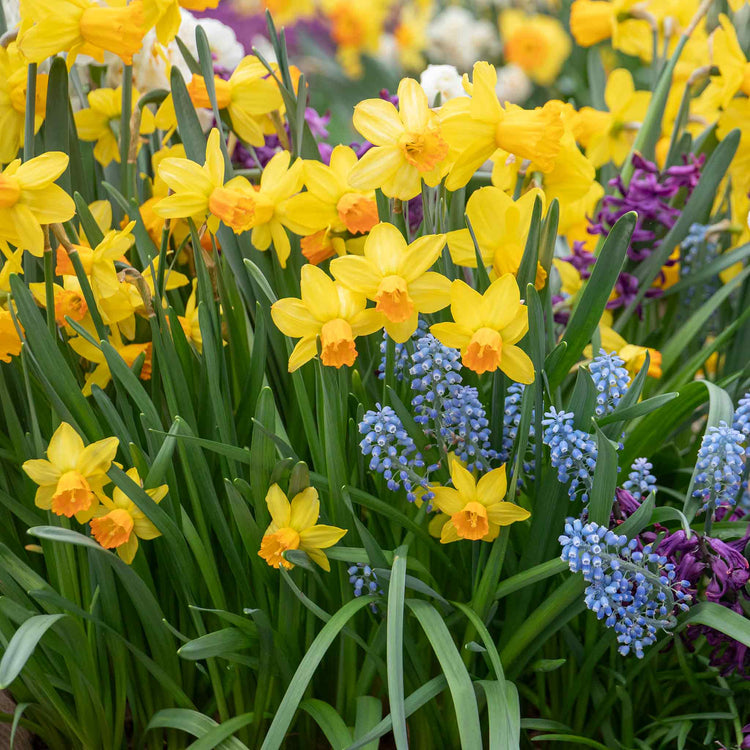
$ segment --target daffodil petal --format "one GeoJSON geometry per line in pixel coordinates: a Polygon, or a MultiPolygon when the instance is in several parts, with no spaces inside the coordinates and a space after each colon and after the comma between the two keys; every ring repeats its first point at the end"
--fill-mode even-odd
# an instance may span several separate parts
{"type": "Polygon", "coordinates": [[[289,358],[288,367],[289,373],[293,372],[306,363],[317,356],[317,337],[305,337],[300,340],[294,348],[289,358]]]}
{"type": "Polygon", "coordinates": [[[500,369],[512,380],[520,383],[527,384],[533,383],[535,377],[533,363],[527,354],[517,346],[503,346],[500,364],[500,369]]]}
{"type": "Polygon", "coordinates": [[[317,489],[311,487],[307,487],[299,493],[292,499],[291,504],[290,526],[294,529],[300,531],[307,529],[315,525],[319,517],[320,505],[317,489]]]}
{"type": "Polygon", "coordinates": [[[404,125],[394,105],[387,101],[380,99],[366,99],[355,106],[352,122],[356,130],[368,141],[376,146],[391,144],[398,140],[404,130],[404,125]]]}
{"type": "Polygon", "coordinates": [[[481,314],[482,295],[478,292],[470,287],[464,282],[460,280],[456,280],[452,282],[451,291],[451,313],[455,322],[473,331],[483,326],[481,314]]]}
{"type": "Polygon", "coordinates": [[[473,476],[468,470],[463,467],[459,461],[453,461],[450,468],[453,484],[465,503],[475,500],[477,496],[476,484],[473,476]]]}
{"type": "Polygon", "coordinates": [[[451,297],[451,283],[448,278],[436,272],[428,272],[408,284],[409,294],[418,311],[430,314],[447,307],[450,303],[451,297]]]}
{"type": "Polygon", "coordinates": [[[281,528],[289,526],[291,511],[290,503],[278,484],[272,484],[268,491],[265,499],[269,512],[274,523],[281,528]]]}
{"type": "Polygon", "coordinates": [[[355,189],[364,190],[371,190],[383,185],[406,163],[401,150],[399,146],[384,146],[382,147],[375,147],[366,152],[352,169],[349,175],[349,185],[355,189]]]}
{"type": "Polygon", "coordinates": [[[506,526],[518,521],[522,521],[527,519],[531,516],[529,511],[513,503],[507,502],[502,502],[488,508],[488,520],[501,526],[506,526]]]}
{"type": "Polygon", "coordinates": [[[77,465],[77,469],[86,477],[107,472],[115,456],[119,445],[119,439],[115,437],[110,437],[93,443],[85,447],[78,458],[77,465]]]}
{"type": "Polygon", "coordinates": [[[366,257],[349,255],[333,259],[330,264],[330,271],[336,280],[353,291],[358,292],[372,299],[377,291],[380,279],[373,269],[373,265],[366,257]]]}
{"type": "Polygon", "coordinates": [[[56,484],[62,472],[46,459],[34,459],[24,462],[22,467],[28,476],[38,485],[52,485],[56,484]]]}
{"type": "Polygon", "coordinates": [[[477,494],[479,499],[482,504],[488,507],[495,503],[502,501],[505,496],[507,489],[507,482],[505,465],[491,471],[483,475],[479,480],[477,484],[477,494]]]}
{"type": "Polygon", "coordinates": [[[482,296],[480,307],[480,316],[483,325],[500,331],[514,319],[520,304],[520,294],[517,282],[514,276],[508,273],[495,280],[482,296]]]}
{"type": "Polygon", "coordinates": [[[469,344],[472,334],[472,330],[453,322],[444,322],[435,324],[430,327],[430,332],[444,345],[451,348],[462,349],[469,344]]]}
{"type": "Polygon", "coordinates": [[[317,525],[300,531],[301,548],[312,548],[323,549],[328,548],[336,544],[347,532],[347,530],[332,526],[324,525],[317,525]]]}
{"type": "Polygon", "coordinates": [[[301,274],[301,294],[303,302],[313,315],[320,321],[327,321],[339,316],[339,299],[335,284],[321,268],[311,264],[307,264],[302,267],[301,274]]]}
{"type": "Polygon", "coordinates": [[[321,323],[301,300],[294,298],[284,298],[273,304],[271,308],[271,314],[274,324],[284,335],[295,338],[299,337],[316,336],[320,329],[321,323]]]}
{"type": "Polygon", "coordinates": [[[516,315],[512,321],[500,331],[504,346],[515,344],[525,336],[529,329],[528,318],[528,307],[522,306],[517,309],[516,315]]]}
{"type": "Polygon", "coordinates": [[[47,455],[50,462],[63,471],[69,470],[75,468],[78,459],[84,448],[83,442],[80,436],[70,424],[63,422],[57,429],[50,440],[47,451],[47,455]]]}
{"type": "Polygon", "coordinates": [[[465,503],[461,498],[457,490],[449,487],[435,487],[431,489],[434,493],[432,504],[448,515],[452,515],[460,511],[464,507],[465,503]]]}

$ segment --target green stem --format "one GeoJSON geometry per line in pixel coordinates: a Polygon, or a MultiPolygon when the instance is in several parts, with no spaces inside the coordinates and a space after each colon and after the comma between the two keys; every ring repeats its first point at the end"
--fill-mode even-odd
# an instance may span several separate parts
{"type": "Polygon", "coordinates": [[[45,296],[46,313],[48,328],[53,339],[57,337],[56,315],[54,289],[55,263],[55,254],[49,244],[49,232],[48,227],[44,227],[45,231],[44,266],[45,296]]]}
{"type": "Polygon", "coordinates": [[[128,156],[130,144],[130,120],[132,113],[132,65],[124,65],[123,75],[121,107],[119,133],[119,150],[121,175],[120,186],[122,195],[127,199],[129,198],[128,160],[128,156]]]}
{"type": "Polygon", "coordinates": [[[24,163],[34,157],[35,115],[37,71],[37,63],[32,63],[28,65],[27,75],[26,108],[24,128],[24,140],[23,157],[24,163]]]}

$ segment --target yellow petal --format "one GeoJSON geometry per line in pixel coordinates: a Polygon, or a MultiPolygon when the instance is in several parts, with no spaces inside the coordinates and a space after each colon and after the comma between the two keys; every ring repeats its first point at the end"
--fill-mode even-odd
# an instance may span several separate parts
{"type": "Polygon", "coordinates": [[[403,343],[407,341],[416,330],[418,325],[418,311],[415,309],[406,321],[396,323],[386,318],[384,320],[384,326],[387,333],[392,338],[398,343],[403,343]]]}
{"type": "Polygon", "coordinates": [[[467,346],[472,336],[472,330],[453,322],[436,323],[430,327],[430,332],[444,345],[451,348],[462,349],[467,346]]]}
{"type": "Polygon", "coordinates": [[[507,490],[507,482],[505,465],[495,469],[482,476],[477,483],[477,494],[480,502],[484,505],[488,507],[503,500],[507,490]]]}
{"type": "Polygon", "coordinates": [[[353,335],[356,337],[369,335],[383,328],[385,321],[384,316],[373,308],[369,308],[357,314],[349,321],[352,328],[353,335]]]}
{"type": "Polygon", "coordinates": [[[459,461],[456,460],[451,463],[451,478],[456,489],[461,496],[464,503],[476,500],[477,496],[477,489],[473,475],[461,465],[459,461]]]}
{"type": "Polygon", "coordinates": [[[522,306],[517,309],[516,315],[512,321],[500,331],[504,346],[515,344],[523,338],[528,331],[529,326],[528,321],[528,307],[522,306]]]}
{"type": "Polygon", "coordinates": [[[30,208],[20,203],[18,203],[10,209],[11,225],[15,232],[18,238],[19,249],[24,249],[38,257],[42,257],[44,250],[44,236],[39,222],[34,215],[30,208]]]}
{"type": "Polygon", "coordinates": [[[370,190],[380,187],[390,180],[397,170],[406,165],[401,149],[397,146],[384,146],[369,149],[352,169],[349,175],[349,185],[356,189],[363,190],[370,190]]]}
{"type": "Polygon", "coordinates": [[[628,101],[635,91],[632,77],[629,71],[619,67],[610,74],[606,84],[604,96],[606,105],[610,112],[616,112],[628,101]]]}
{"type": "Polygon", "coordinates": [[[308,556],[308,557],[325,571],[330,573],[330,563],[326,555],[320,549],[312,548],[303,549],[308,556]]]}
{"type": "Polygon", "coordinates": [[[428,272],[409,284],[408,288],[409,294],[416,308],[420,312],[430,314],[449,306],[451,297],[451,282],[448,278],[437,272],[428,272]]]}
{"type": "Polygon", "coordinates": [[[499,279],[495,280],[485,292],[481,299],[480,313],[482,324],[496,330],[501,330],[513,320],[520,305],[520,294],[516,278],[511,274],[504,274],[499,279]]]}
{"type": "Polygon", "coordinates": [[[460,280],[456,280],[452,282],[451,291],[451,313],[454,321],[465,328],[474,331],[483,326],[483,322],[481,314],[482,296],[475,290],[470,287],[464,282],[460,280]]]}
{"type": "Polygon", "coordinates": [[[451,543],[459,540],[460,538],[453,522],[449,519],[443,526],[440,538],[440,542],[443,544],[451,543]]]}
{"type": "Polygon", "coordinates": [[[389,145],[397,141],[404,131],[404,125],[394,105],[382,99],[366,99],[355,106],[352,122],[356,130],[367,140],[377,146],[389,145]]]}
{"type": "Polygon", "coordinates": [[[220,135],[218,129],[213,128],[210,133],[207,141],[205,169],[211,182],[216,186],[224,184],[224,159],[220,145],[220,135]]]}
{"type": "Polygon", "coordinates": [[[288,367],[289,373],[293,372],[306,363],[317,356],[317,338],[313,336],[301,338],[294,348],[289,358],[288,367]]]}
{"type": "MultiPolygon", "coordinates": [[[[422,175],[415,165],[403,162],[399,168],[392,173],[390,177],[383,182],[381,186],[382,191],[386,196],[399,199],[403,201],[408,201],[420,194],[421,190],[421,182],[423,178],[428,185],[435,186],[436,181],[428,179],[430,173],[422,175]]],[[[437,182],[441,181],[438,177],[437,182]]]]}
{"type": "Polygon", "coordinates": [[[416,132],[424,130],[430,113],[427,96],[421,85],[414,78],[405,78],[400,81],[397,93],[399,100],[399,109],[400,117],[407,131],[416,132]]]}
{"type": "Polygon", "coordinates": [[[290,527],[300,532],[315,525],[319,516],[320,504],[317,490],[312,487],[307,487],[293,498],[291,502],[290,527]]]}
{"type": "Polygon", "coordinates": [[[518,521],[522,521],[528,519],[530,515],[529,511],[513,503],[507,502],[500,502],[488,509],[488,520],[501,526],[506,526],[518,521]]]}
{"type": "MultiPolygon", "coordinates": [[[[339,179],[332,173],[332,169],[319,161],[309,160],[304,162],[304,180],[309,192],[322,202],[335,206],[339,199],[341,190],[349,182],[344,180],[344,185],[339,184],[339,179]]],[[[348,147],[338,146],[334,149],[331,159],[333,163],[333,155],[339,149],[348,147]]],[[[348,179],[349,169],[345,175],[348,179]]]]}
{"type": "Polygon", "coordinates": [[[319,549],[323,549],[328,548],[336,544],[347,532],[347,530],[332,526],[324,525],[316,525],[300,532],[301,548],[307,552],[306,548],[319,549]]]}
{"type": "Polygon", "coordinates": [[[78,458],[77,464],[77,468],[84,476],[89,477],[93,475],[106,473],[109,469],[118,449],[119,441],[117,437],[110,437],[93,443],[85,447],[78,458]]]}
{"type": "Polygon", "coordinates": [[[314,336],[319,332],[321,324],[301,300],[294,298],[284,298],[273,304],[271,308],[271,315],[274,323],[283,334],[294,338],[314,336]]]}
{"type": "Polygon", "coordinates": [[[366,257],[349,255],[333,259],[329,267],[331,273],[337,281],[352,290],[373,299],[377,291],[380,280],[379,276],[375,271],[372,264],[366,257]]]}
{"type": "Polygon", "coordinates": [[[474,140],[460,155],[451,168],[445,183],[448,190],[454,191],[466,185],[477,170],[492,154],[496,148],[494,136],[474,140]]]}
{"type": "Polygon", "coordinates": [[[214,185],[206,171],[199,165],[188,159],[170,157],[162,159],[159,165],[159,176],[174,192],[188,192],[201,193],[208,197],[213,189],[214,185]]]}
{"type": "Polygon", "coordinates": [[[33,190],[49,185],[62,175],[68,165],[69,158],[65,153],[54,151],[45,153],[28,161],[20,166],[15,174],[24,189],[33,190]]]}
{"type": "Polygon", "coordinates": [[[62,471],[74,469],[80,455],[84,448],[83,441],[77,432],[70,424],[63,422],[57,429],[50,440],[47,450],[47,454],[49,461],[62,471]]]}
{"type": "Polygon", "coordinates": [[[137,552],[139,544],[138,540],[138,536],[134,533],[135,529],[134,528],[127,541],[117,547],[116,551],[118,556],[127,564],[130,565],[133,561],[137,552]]]}
{"type": "Polygon", "coordinates": [[[208,198],[204,193],[196,192],[183,192],[170,195],[153,205],[153,210],[156,215],[165,218],[184,218],[193,217],[199,215],[205,215],[208,209],[208,198]]]}
{"type": "Polygon", "coordinates": [[[73,199],[58,185],[53,184],[24,194],[21,203],[30,209],[38,223],[60,223],[65,222],[72,218],[75,213],[75,205],[73,199]]]}
{"type": "Polygon", "coordinates": [[[280,528],[288,527],[291,513],[291,506],[286,496],[281,489],[278,484],[273,484],[268,491],[265,500],[273,522],[280,528]]]}
{"type": "Polygon", "coordinates": [[[27,475],[38,485],[55,485],[61,475],[61,471],[48,461],[44,459],[27,460],[22,466],[27,475]]]}
{"type": "Polygon", "coordinates": [[[366,258],[370,260],[381,276],[395,274],[400,275],[407,272],[405,264],[407,257],[407,246],[404,237],[396,227],[389,223],[381,222],[373,227],[365,243],[364,253],[366,258]]]}
{"type": "Polygon", "coordinates": [[[508,377],[517,382],[525,384],[530,384],[534,382],[534,369],[532,361],[526,353],[518,347],[512,346],[503,346],[501,355],[500,368],[508,377]]]}
{"type": "Polygon", "coordinates": [[[435,487],[431,489],[434,493],[432,504],[448,515],[452,515],[462,510],[465,504],[461,497],[456,489],[448,487],[435,487]]]}
{"type": "Polygon", "coordinates": [[[339,300],[337,291],[334,283],[322,269],[312,264],[307,264],[302,267],[301,274],[301,298],[314,317],[321,321],[327,321],[339,316],[339,300]]]}
{"type": "Polygon", "coordinates": [[[437,260],[445,244],[446,236],[442,235],[426,235],[417,239],[405,249],[401,263],[403,270],[402,276],[408,281],[415,279],[429,269],[437,260]]]}
{"type": "MultiPolygon", "coordinates": [[[[477,266],[475,246],[470,233],[468,229],[450,231],[446,236],[452,260],[458,265],[474,268],[477,266]]],[[[480,242],[480,250],[482,258],[486,266],[492,265],[494,254],[493,249],[482,245],[480,242]]]]}

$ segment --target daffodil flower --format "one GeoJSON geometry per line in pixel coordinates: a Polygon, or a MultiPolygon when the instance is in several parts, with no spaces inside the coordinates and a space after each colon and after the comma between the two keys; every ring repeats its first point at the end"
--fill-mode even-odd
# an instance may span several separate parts
{"type": "Polygon", "coordinates": [[[209,136],[206,149],[206,162],[201,166],[186,158],[167,157],[161,160],[158,167],[158,175],[174,193],[160,200],[153,208],[155,213],[164,218],[192,218],[206,221],[209,231],[215,234],[221,221],[238,233],[250,228],[256,205],[253,188],[245,177],[236,177],[224,183],[224,159],[220,146],[220,134],[214,127],[209,136]]]}
{"type": "Polygon", "coordinates": [[[599,167],[611,160],[616,165],[621,165],[630,151],[638,129],[645,118],[651,96],[650,92],[635,90],[631,73],[625,69],[616,69],[609,75],[604,95],[609,112],[603,112],[586,106],[581,109],[574,121],[573,127],[577,140],[586,148],[586,155],[590,160],[594,167],[599,167]]]}
{"type": "Polygon", "coordinates": [[[273,484],[266,495],[266,503],[272,519],[262,539],[259,554],[271,567],[291,569],[295,566],[283,558],[283,552],[298,549],[305,552],[313,561],[326,571],[330,571],[330,564],[323,550],[333,546],[346,534],[347,530],[332,526],[317,524],[320,508],[318,493],[315,488],[308,487],[294,497],[291,503],[278,485],[273,484]]]}
{"type": "MultiPolygon", "coordinates": [[[[113,128],[114,123],[119,124],[122,107],[122,87],[115,88],[100,88],[90,92],[88,96],[89,106],[76,112],[74,116],[78,135],[82,140],[95,142],[94,157],[105,167],[113,161],[120,163],[118,134],[113,128]]],[[[145,106],[141,111],[139,134],[144,135],[153,133],[156,127],[153,113],[145,106]]],[[[132,92],[132,107],[134,111],[141,94],[135,88],[132,92]]],[[[139,151],[141,146],[140,138],[137,143],[139,151]]]]}
{"type": "Polygon", "coordinates": [[[433,487],[434,497],[432,503],[447,517],[442,527],[440,538],[441,543],[456,542],[458,539],[492,541],[498,536],[500,527],[528,519],[531,515],[527,510],[513,503],[504,501],[507,485],[505,465],[484,474],[477,483],[473,475],[462,466],[459,461],[455,460],[451,462],[451,477],[454,487],[433,487]]]}
{"type": "Polygon", "coordinates": [[[454,322],[437,323],[431,326],[430,332],[446,346],[461,350],[463,364],[479,374],[499,369],[514,381],[530,385],[534,379],[534,367],[528,355],[515,344],[522,339],[528,330],[528,308],[521,303],[517,282],[511,274],[505,274],[493,282],[483,295],[474,290],[462,281],[456,279],[451,286],[451,311],[454,322]]]}
{"type": "Polygon", "coordinates": [[[301,270],[301,298],[284,298],[273,304],[271,310],[272,319],[281,332],[290,337],[301,337],[290,357],[288,367],[291,373],[317,355],[317,337],[321,340],[321,360],[324,365],[338,367],[353,364],[357,356],[355,337],[362,335],[369,335],[382,327],[384,322],[381,314],[372,308],[366,310],[366,298],[331,280],[323,270],[307,263],[301,270]]]}
{"type": "Polygon", "coordinates": [[[86,522],[93,516],[104,487],[109,481],[107,474],[118,448],[119,442],[116,437],[106,438],[84,447],[82,439],[70,424],[63,422],[54,433],[47,448],[47,459],[35,459],[24,462],[23,469],[38,486],[35,499],[36,506],[67,517],[75,515],[78,522],[86,522]]]}
{"type": "Polygon", "coordinates": [[[627,54],[637,56],[649,63],[653,55],[653,33],[648,20],[631,16],[630,11],[641,4],[640,0],[574,0],[570,9],[570,30],[577,44],[582,47],[588,47],[611,38],[613,47],[627,54]]]}
{"type": "Polygon", "coordinates": [[[353,168],[349,177],[350,185],[361,190],[380,188],[385,195],[407,201],[420,193],[422,180],[429,186],[437,186],[445,173],[445,159],[450,151],[441,131],[440,118],[429,107],[427,97],[423,89],[413,78],[403,78],[398,87],[399,109],[389,102],[379,99],[368,99],[356,105],[353,117],[354,126],[373,146],[353,168]]]}
{"type": "MultiPolygon", "coordinates": [[[[473,230],[484,264],[492,267],[494,276],[499,277],[506,273],[517,275],[526,245],[534,203],[537,196],[543,199],[544,195],[540,190],[534,189],[526,193],[518,200],[514,202],[503,190],[490,186],[475,191],[467,201],[466,214],[473,230]]],[[[476,255],[474,243],[468,228],[447,233],[447,240],[452,259],[456,264],[469,267],[476,267],[476,255]]],[[[535,284],[537,289],[543,288],[547,274],[538,263],[535,284]]]]}
{"type": "MultiPolygon", "coordinates": [[[[66,317],[80,323],[89,317],[88,308],[77,278],[73,276],[64,276],[62,285],[53,282],[55,321],[62,326],[69,326],[66,317]]],[[[29,284],[29,288],[37,302],[46,308],[46,286],[44,282],[29,284]]]]}
{"type": "Polygon", "coordinates": [[[376,302],[376,310],[384,314],[386,331],[397,343],[405,342],[416,329],[418,322],[418,313],[433,313],[447,306],[449,302],[450,281],[442,275],[427,270],[435,263],[445,243],[445,235],[425,235],[408,245],[400,232],[392,224],[380,223],[374,227],[365,242],[363,256],[350,255],[334,259],[330,266],[331,274],[346,287],[376,302]]]}
{"type": "MultiPolygon", "coordinates": [[[[254,146],[264,146],[264,132],[258,117],[282,108],[283,102],[278,86],[272,78],[268,77],[268,71],[258,59],[252,56],[247,56],[241,61],[227,81],[215,75],[214,80],[218,109],[227,111],[231,120],[232,128],[240,139],[254,146]]],[[[194,106],[201,108],[211,108],[211,103],[203,76],[194,75],[187,88],[194,106]]]]}
{"type": "Polygon", "coordinates": [[[218,5],[219,0],[143,0],[143,8],[146,26],[148,28],[154,27],[159,43],[166,46],[173,41],[180,27],[182,20],[182,16],[180,12],[181,7],[191,11],[203,11],[209,8],[215,9],[218,5]]]}
{"type": "Polygon", "coordinates": [[[534,162],[543,172],[551,169],[560,149],[560,140],[564,131],[558,108],[547,103],[544,107],[533,110],[526,110],[508,103],[502,107],[496,94],[497,76],[495,67],[486,62],[477,62],[473,69],[473,81],[470,85],[464,77],[464,86],[472,98],[458,97],[450,100],[439,110],[443,134],[450,146],[452,166],[445,185],[450,190],[455,190],[465,185],[480,166],[500,148],[520,158],[534,162]]]}
{"type": "Polygon", "coordinates": [[[713,78],[706,95],[722,108],[726,108],[734,96],[740,92],[750,97],[750,63],[747,59],[738,40],[736,31],[732,23],[725,14],[719,14],[720,27],[715,30],[711,37],[712,42],[713,60],[719,71],[719,76],[713,78]]]}
{"type": "Polygon", "coordinates": [[[60,52],[68,52],[67,63],[70,68],[78,54],[86,54],[100,62],[104,62],[104,52],[108,51],[117,55],[127,64],[131,64],[133,55],[140,50],[146,29],[142,0],[134,0],[128,4],[119,4],[114,8],[91,0],[23,0],[23,16],[18,39],[19,47],[29,62],[39,63],[60,52]]]}
{"type": "MultiPolygon", "coordinates": [[[[658,378],[662,377],[662,357],[661,352],[653,348],[630,344],[618,333],[604,322],[600,322],[599,329],[601,347],[607,352],[612,352],[622,359],[626,368],[632,377],[636,376],[645,363],[646,355],[649,354],[649,367],[647,374],[651,377],[658,378]]],[[[590,360],[593,356],[593,347],[589,344],[584,350],[583,355],[590,360]]]]}
{"type": "Polygon", "coordinates": [[[66,222],[75,214],[75,205],[72,198],[54,182],[67,168],[68,156],[62,152],[50,151],[23,163],[18,159],[14,160],[0,174],[0,240],[14,245],[19,249],[27,250],[38,257],[43,256],[44,244],[42,224],[66,222]]]}
{"type": "MultiPolygon", "coordinates": [[[[138,550],[139,539],[150,540],[158,537],[162,534],[137,506],[119,487],[115,487],[111,499],[104,495],[100,498],[101,504],[96,510],[90,524],[93,537],[103,547],[116,550],[119,557],[127,564],[131,564],[138,550]]],[[[162,485],[144,491],[158,504],[167,495],[168,485],[162,485]]],[[[142,485],[142,481],[136,468],[127,471],[127,476],[137,484],[142,485]]]]}

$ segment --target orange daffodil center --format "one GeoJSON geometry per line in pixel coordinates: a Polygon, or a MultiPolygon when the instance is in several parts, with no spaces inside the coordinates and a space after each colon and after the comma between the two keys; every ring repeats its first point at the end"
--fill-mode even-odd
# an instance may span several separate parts
{"type": "Polygon", "coordinates": [[[419,313],[433,313],[447,306],[449,299],[450,282],[445,276],[428,270],[436,261],[445,243],[445,235],[426,235],[408,245],[399,231],[391,224],[381,223],[373,228],[365,242],[362,256],[350,255],[334,259],[330,266],[331,272],[338,281],[353,292],[363,295],[376,303],[376,311],[383,314],[385,327],[389,335],[398,342],[405,342],[417,327],[419,313]]]}
{"type": "Polygon", "coordinates": [[[96,519],[92,519],[90,523],[94,537],[104,548],[116,548],[126,543],[129,539],[134,527],[134,522],[132,517],[126,510],[120,509],[115,509],[103,517],[96,519]]]}
{"type": "Polygon", "coordinates": [[[534,367],[528,355],[516,345],[528,331],[528,309],[521,303],[519,290],[515,278],[510,274],[505,274],[490,285],[483,296],[459,280],[453,281],[451,288],[451,310],[453,322],[437,323],[429,329],[445,346],[461,349],[463,364],[479,374],[499,369],[514,381],[528,384],[534,381],[534,367]]]}
{"type": "Polygon", "coordinates": [[[0,175],[0,208],[10,208],[17,203],[21,195],[21,189],[17,179],[11,176],[0,175]]]}
{"type": "Polygon", "coordinates": [[[333,546],[346,534],[346,530],[317,523],[320,511],[320,504],[317,489],[309,487],[298,493],[290,502],[278,485],[274,484],[269,489],[265,501],[272,519],[263,537],[258,554],[272,567],[290,569],[295,566],[283,557],[284,552],[298,549],[304,552],[317,564],[326,571],[330,571],[330,564],[323,550],[333,546]]]}
{"type": "Polygon", "coordinates": [[[491,541],[497,537],[500,527],[530,518],[529,512],[513,503],[504,501],[507,485],[505,465],[485,474],[476,481],[473,475],[462,466],[459,461],[454,459],[451,463],[451,479],[454,487],[433,487],[435,495],[433,502],[444,515],[436,517],[443,520],[440,538],[442,543],[449,543],[461,539],[491,541]]]}

